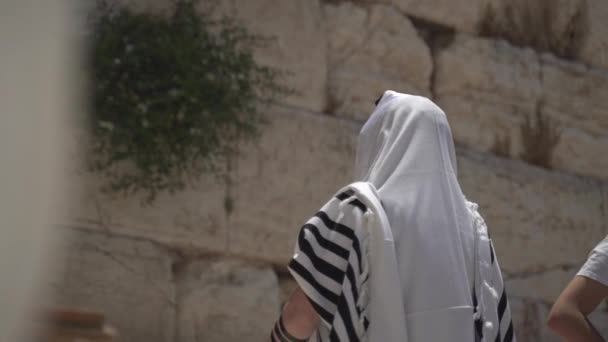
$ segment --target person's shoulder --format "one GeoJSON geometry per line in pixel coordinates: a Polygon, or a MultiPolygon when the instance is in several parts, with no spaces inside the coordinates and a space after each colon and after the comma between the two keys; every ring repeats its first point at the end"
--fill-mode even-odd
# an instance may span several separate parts
{"type": "Polygon", "coordinates": [[[577,275],[592,279],[608,287],[608,237],[601,241],[592,249],[587,258],[587,259],[577,274],[577,275]]]}
{"type": "Polygon", "coordinates": [[[601,241],[593,248],[592,252],[599,253],[606,255],[608,258],[608,237],[606,237],[601,241]]]}

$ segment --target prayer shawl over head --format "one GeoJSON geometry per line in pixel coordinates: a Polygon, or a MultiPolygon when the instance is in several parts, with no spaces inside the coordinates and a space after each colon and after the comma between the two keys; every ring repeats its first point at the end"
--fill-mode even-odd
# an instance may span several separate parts
{"type": "Polygon", "coordinates": [[[422,342],[473,341],[514,341],[510,312],[499,267],[485,225],[474,204],[466,200],[458,183],[455,150],[447,119],[442,110],[426,98],[386,91],[359,135],[355,169],[356,182],[344,188],[302,227],[289,269],[323,321],[315,337],[321,341],[422,342]]]}

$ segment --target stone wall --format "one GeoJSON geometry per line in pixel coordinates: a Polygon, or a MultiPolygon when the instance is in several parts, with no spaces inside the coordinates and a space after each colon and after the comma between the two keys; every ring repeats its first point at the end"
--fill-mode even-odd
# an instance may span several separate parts
{"type": "MultiPolygon", "coordinates": [[[[229,186],[209,177],[174,195],[161,194],[154,204],[142,207],[138,198],[109,197],[98,193],[98,179],[85,173],[74,176],[73,189],[83,189],[70,218],[60,225],[73,237],[53,287],[59,303],[89,306],[104,311],[121,332],[124,341],[265,341],[281,304],[295,285],[285,271],[300,225],[337,190],[351,180],[355,139],[377,96],[387,88],[431,97],[446,111],[458,146],[459,178],[467,198],[479,203],[494,240],[512,301],[516,332],[520,341],[558,341],[543,325],[552,302],[584,261],[589,250],[608,233],[608,160],[601,154],[608,146],[608,101],[603,96],[608,87],[607,24],[603,18],[608,9],[603,0],[561,0],[547,33],[566,32],[575,15],[585,6],[585,31],[576,54],[561,58],[538,46],[521,44],[509,37],[508,42],[481,29],[490,12],[501,20],[506,4],[501,0],[377,0],[329,1],[308,0],[222,0],[220,10],[238,17],[256,32],[276,36],[269,48],[258,51],[256,58],[293,72],[287,82],[299,92],[266,112],[269,123],[259,141],[243,146],[244,154],[232,162],[232,182],[229,186]],[[536,165],[522,156],[531,146],[521,127],[538,114],[550,120],[561,133],[557,145],[542,151],[550,156],[548,165],[536,165]],[[233,210],[226,211],[224,202],[233,202],[233,210]]],[[[591,318],[603,332],[608,332],[606,308],[602,307],[591,318]]],[[[145,2],[153,9],[163,8],[165,1],[145,2]]],[[[131,1],[132,5],[143,9],[143,2],[131,1]]]]}

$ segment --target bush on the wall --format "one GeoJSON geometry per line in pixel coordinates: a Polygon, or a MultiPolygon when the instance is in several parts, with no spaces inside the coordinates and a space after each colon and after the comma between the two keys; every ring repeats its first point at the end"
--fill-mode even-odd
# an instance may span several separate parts
{"type": "Polygon", "coordinates": [[[291,92],[278,82],[282,72],[273,68],[260,65],[254,60],[253,49],[264,43],[265,39],[251,34],[235,21],[225,17],[218,20],[213,19],[210,9],[198,8],[193,1],[177,0],[169,14],[135,13],[126,8],[114,6],[105,1],[99,2],[92,20],[89,66],[92,76],[92,90],[91,113],[92,136],[89,154],[89,165],[92,170],[105,176],[105,190],[125,193],[144,192],[151,201],[158,191],[174,191],[182,189],[189,179],[210,172],[218,174],[224,160],[238,149],[237,144],[244,139],[254,138],[263,122],[260,110],[277,97],[291,92]]]}

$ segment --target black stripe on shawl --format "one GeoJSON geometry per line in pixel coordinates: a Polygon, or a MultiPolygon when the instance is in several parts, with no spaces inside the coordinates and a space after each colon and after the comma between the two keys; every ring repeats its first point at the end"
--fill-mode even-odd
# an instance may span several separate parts
{"type": "Polygon", "coordinates": [[[323,211],[319,211],[315,216],[321,219],[327,228],[343,235],[348,238],[352,241],[352,246],[357,256],[358,263],[359,269],[362,269],[361,260],[361,252],[359,242],[352,229],[346,226],[331,220],[327,214],[323,211]]]}
{"type": "Polygon", "coordinates": [[[343,293],[340,297],[338,304],[338,312],[341,317],[344,324],[344,327],[347,333],[349,342],[358,342],[359,340],[355,328],[354,328],[349,308],[348,303],[344,294],[343,293]]]}
{"type": "Polygon", "coordinates": [[[353,300],[357,313],[359,314],[362,312],[356,304],[358,302],[359,294],[357,290],[355,278],[354,274],[354,270],[352,268],[350,262],[347,267],[346,275],[350,283],[351,287],[351,291],[353,295],[353,300]]]}
{"type": "MultiPolygon", "coordinates": [[[[288,267],[301,277],[312,287],[321,295],[330,302],[335,305],[337,305],[338,299],[337,295],[321,285],[317,281],[309,271],[303,266],[294,259],[293,258],[290,262],[288,267]]],[[[309,298],[312,305],[320,316],[327,322],[331,324],[333,320],[333,314],[329,312],[319,305],[313,300],[309,298]]]]}
{"type": "Polygon", "coordinates": [[[491,240],[490,239],[489,244],[491,256],[491,262],[492,266],[494,264],[495,256],[493,245],[491,240]]]}
{"type": "Polygon", "coordinates": [[[503,290],[499,303],[498,307],[499,323],[501,322],[507,307],[507,299],[506,292],[503,288],[503,290]]]}
{"type": "Polygon", "coordinates": [[[354,195],[354,191],[350,189],[349,189],[335,196],[335,197],[341,201],[342,201],[348,198],[353,196],[354,195]]]}
{"type": "Polygon", "coordinates": [[[349,251],[341,246],[335,243],[330,240],[324,238],[320,232],[318,227],[313,224],[308,223],[303,226],[300,235],[303,234],[302,230],[306,230],[312,233],[320,246],[330,251],[344,259],[348,259],[349,255],[349,251]]]}
{"type": "Polygon", "coordinates": [[[513,339],[513,327],[512,320],[509,324],[508,330],[507,331],[505,335],[504,341],[507,342],[511,342],[513,339]]]}
{"type": "Polygon", "coordinates": [[[331,331],[329,335],[330,341],[331,342],[340,342],[340,340],[336,333],[334,329],[331,329],[331,331]]]}
{"type": "Polygon", "coordinates": [[[341,284],[344,278],[344,271],[328,262],[317,256],[312,246],[309,241],[305,237],[304,231],[300,235],[299,233],[298,242],[300,251],[304,253],[310,260],[314,268],[320,273],[321,273],[335,281],[336,283],[341,284]]]}
{"type": "Polygon", "coordinates": [[[367,211],[367,207],[359,200],[355,198],[348,203],[358,208],[363,212],[365,212],[367,211]]]}
{"type": "MultiPolygon", "coordinates": [[[[484,339],[483,338],[483,316],[482,318],[480,314],[480,317],[474,321],[475,330],[478,338],[480,340],[484,339]]],[[[477,291],[473,290],[473,301],[474,313],[478,313],[478,301],[477,297],[476,292],[477,291]]]]}

